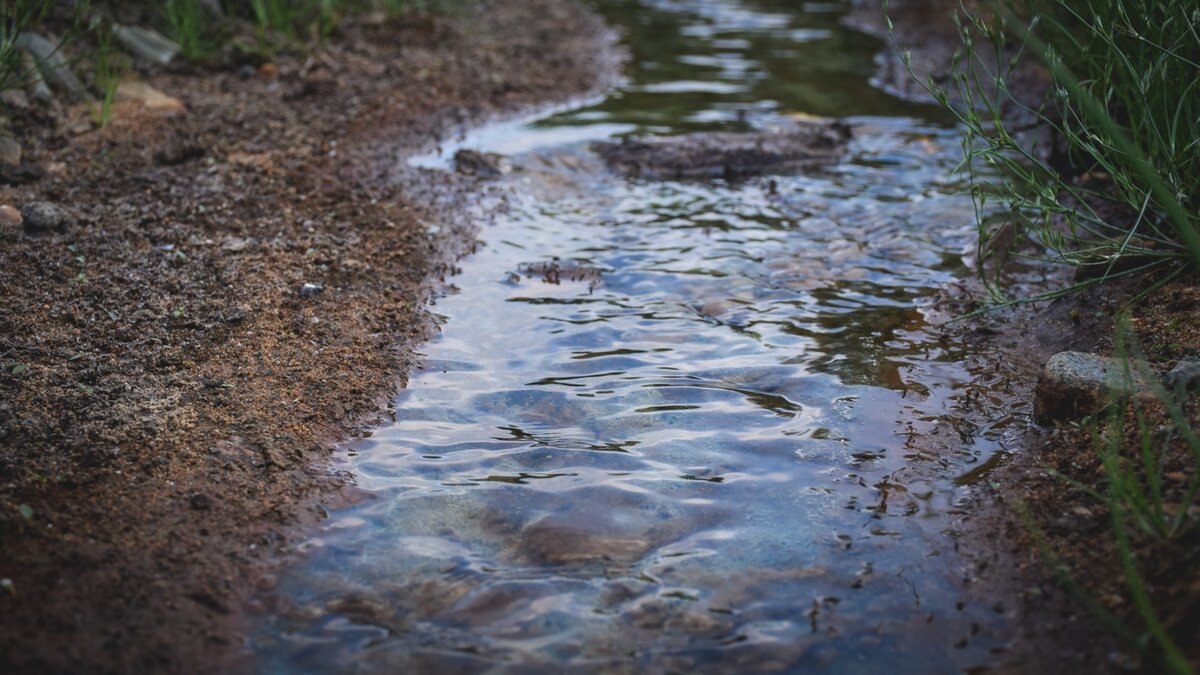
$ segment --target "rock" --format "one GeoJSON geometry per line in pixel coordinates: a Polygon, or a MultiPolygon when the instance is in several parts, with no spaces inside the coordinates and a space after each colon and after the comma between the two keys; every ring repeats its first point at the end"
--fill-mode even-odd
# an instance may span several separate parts
{"type": "Polygon", "coordinates": [[[628,564],[641,558],[654,544],[649,539],[639,534],[590,529],[559,524],[550,518],[526,528],[521,534],[521,545],[524,556],[545,564],[556,565],[568,565],[604,561],[628,564]]]}
{"type": "Polygon", "coordinates": [[[673,136],[630,139],[614,143],[596,143],[591,146],[611,168],[626,176],[650,179],[684,179],[729,178],[810,171],[837,161],[845,151],[852,134],[849,126],[839,121],[808,121],[794,123],[764,132],[746,133],[705,132],[673,136]]]}
{"type": "MultiPolygon", "coordinates": [[[[247,239],[230,235],[226,237],[222,242],[221,249],[228,252],[237,253],[243,252],[251,245],[251,241],[247,239]]],[[[300,293],[303,295],[303,286],[300,293]]],[[[306,287],[311,284],[305,284],[306,287]]]]}
{"type": "Polygon", "coordinates": [[[34,164],[27,163],[23,163],[16,165],[6,165],[0,162],[0,184],[7,185],[21,185],[35,182],[43,178],[46,172],[41,167],[34,164]]]}
{"type": "Polygon", "coordinates": [[[20,211],[10,205],[0,205],[0,227],[11,226],[18,226],[22,224],[23,218],[20,211]]]}
{"type": "Polygon", "coordinates": [[[22,207],[20,214],[23,219],[24,228],[26,232],[37,234],[49,232],[64,232],[74,221],[74,216],[69,210],[57,204],[50,202],[29,202],[22,207]]]}
{"type": "Polygon", "coordinates": [[[17,141],[10,137],[5,135],[0,135],[0,164],[11,166],[15,166],[21,164],[22,154],[22,147],[17,141]]]}
{"type": "Polygon", "coordinates": [[[466,175],[478,176],[484,178],[498,178],[504,174],[503,156],[493,153],[485,153],[473,150],[463,149],[455,153],[454,160],[455,168],[458,173],[466,175]]]}
{"type": "Polygon", "coordinates": [[[1200,388],[1200,360],[1185,359],[1180,361],[1164,378],[1164,383],[1169,391],[1191,391],[1200,388]]]}
{"type": "Polygon", "coordinates": [[[154,160],[163,166],[178,166],[204,157],[205,149],[199,144],[186,141],[181,141],[168,144],[154,153],[154,160]]]}
{"type": "Polygon", "coordinates": [[[24,110],[30,108],[30,102],[25,92],[20,89],[6,89],[0,92],[0,103],[9,108],[24,110]]]}
{"type": "Polygon", "coordinates": [[[225,14],[222,8],[220,0],[200,0],[200,4],[213,18],[220,19],[224,18],[225,14]]]}
{"type": "Polygon", "coordinates": [[[1077,420],[1099,411],[1108,401],[1112,390],[1128,394],[1149,394],[1152,386],[1144,373],[1152,371],[1146,362],[1134,360],[1132,366],[1132,383],[1125,381],[1124,366],[1119,360],[1081,352],[1061,352],[1051,357],[1045,365],[1036,388],[1034,407],[1035,421],[1042,424],[1058,421],[1077,420]]]}
{"type": "Polygon", "coordinates": [[[33,56],[27,52],[21,53],[21,63],[22,71],[28,81],[28,87],[35,99],[44,102],[48,102],[52,97],[52,93],[41,73],[33,56]]]}
{"type": "Polygon", "coordinates": [[[15,45],[31,54],[36,61],[37,67],[50,85],[67,92],[80,100],[91,100],[87,90],[71,71],[69,64],[59,45],[36,33],[23,32],[16,36],[15,45]]]}
{"type": "Polygon", "coordinates": [[[195,493],[189,497],[189,502],[192,508],[196,510],[209,510],[211,507],[211,501],[209,497],[202,493],[195,493]]]}
{"type": "Polygon", "coordinates": [[[146,109],[159,112],[172,113],[185,113],[186,109],[182,102],[152,87],[143,81],[134,79],[121,80],[114,94],[115,101],[141,103],[146,109]]]}
{"type": "Polygon", "coordinates": [[[315,296],[324,292],[324,288],[321,284],[305,283],[300,288],[298,292],[301,298],[310,298],[315,296]]]}
{"type": "Polygon", "coordinates": [[[169,64],[178,52],[180,48],[178,44],[153,30],[137,26],[130,26],[117,24],[112,27],[113,36],[131,53],[144,59],[163,65],[169,64]]]}

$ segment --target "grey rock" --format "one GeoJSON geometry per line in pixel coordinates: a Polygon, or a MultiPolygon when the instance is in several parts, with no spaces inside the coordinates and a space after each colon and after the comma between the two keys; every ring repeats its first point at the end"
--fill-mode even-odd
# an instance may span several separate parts
{"type": "Polygon", "coordinates": [[[31,54],[37,62],[37,66],[49,84],[84,100],[91,99],[86,89],[71,71],[66,58],[60,50],[59,45],[36,33],[22,32],[16,38],[15,45],[31,54]]]}
{"type": "Polygon", "coordinates": [[[0,103],[7,107],[15,109],[24,110],[30,108],[30,102],[25,92],[20,89],[6,89],[0,92],[0,103]]]}
{"type": "Polygon", "coordinates": [[[75,220],[74,215],[67,209],[57,204],[50,202],[29,202],[22,206],[21,214],[25,231],[31,233],[37,234],[49,232],[64,232],[75,220]]]}
{"type": "Polygon", "coordinates": [[[1200,360],[1186,359],[1181,361],[1164,377],[1164,383],[1169,391],[1188,391],[1200,389],[1200,360]]]}
{"type": "Polygon", "coordinates": [[[324,288],[321,284],[305,283],[300,288],[298,292],[301,298],[310,298],[315,296],[324,292],[324,288]]]}
{"type": "Polygon", "coordinates": [[[220,0],[200,0],[200,4],[205,10],[209,12],[212,17],[220,19],[225,16],[220,0]]]}
{"type": "Polygon", "coordinates": [[[1034,405],[1035,420],[1043,425],[1056,421],[1077,420],[1095,413],[1105,406],[1114,392],[1129,395],[1149,394],[1153,388],[1146,374],[1153,371],[1145,361],[1133,360],[1131,364],[1132,378],[1125,377],[1125,365],[1119,360],[1088,353],[1067,351],[1056,354],[1047,361],[1037,384],[1034,405]]]}
{"type": "Polygon", "coordinates": [[[0,164],[14,166],[21,163],[22,155],[22,146],[14,139],[5,135],[0,135],[0,164]]]}
{"type": "Polygon", "coordinates": [[[221,246],[222,250],[233,253],[238,253],[243,252],[249,248],[252,242],[244,238],[232,236],[227,236],[223,241],[221,246]]]}
{"type": "Polygon", "coordinates": [[[33,56],[27,52],[21,53],[21,60],[22,70],[28,82],[28,89],[36,100],[43,102],[48,102],[54,96],[42,75],[33,56]]]}
{"type": "Polygon", "coordinates": [[[477,176],[484,178],[497,178],[504,174],[503,157],[495,153],[485,153],[473,150],[465,149],[458,151],[454,157],[455,170],[461,174],[477,176]]]}
{"type": "Polygon", "coordinates": [[[163,65],[169,64],[180,50],[179,44],[153,30],[141,27],[117,24],[112,27],[113,36],[131,53],[146,60],[163,65]]]}

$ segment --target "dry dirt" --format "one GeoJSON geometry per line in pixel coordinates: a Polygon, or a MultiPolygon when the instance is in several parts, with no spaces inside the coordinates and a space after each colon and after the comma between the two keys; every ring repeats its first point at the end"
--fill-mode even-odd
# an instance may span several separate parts
{"type": "Polygon", "coordinates": [[[416,346],[437,327],[425,305],[435,284],[474,243],[474,225],[446,219],[412,195],[422,187],[393,180],[399,160],[469,123],[586,93],[613,74],[612,41],[599,20],[578,5],[560,0],[484,0],[458,16],[409,15],[392,22],[350,21],[318,52],[217,69],[178,68],[150,76],[150,85],[179,99],[187,111],[119,104],[112,125],[95,130],[79,110],[37,108],[12,115],[28,164],[1,177],[0,204],[55,203],[71,211],[62,231],[0,225],[0,580],[0,673],[198,672],[224,670],[242,646],[238,623],[245,600],[287,553],[293,527],[321,517],[314,496],[330,494],[341,482],[325,468],[331,444],[368,428],[403,382],[416,346]]]}

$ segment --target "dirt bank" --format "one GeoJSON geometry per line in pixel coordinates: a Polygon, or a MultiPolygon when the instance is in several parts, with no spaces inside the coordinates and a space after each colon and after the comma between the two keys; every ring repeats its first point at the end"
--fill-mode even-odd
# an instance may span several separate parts
{"type": "Polygon", "coordinates": [[[217,669],[240,647],[237,616],[258,579],[289,550],[288,528],[321,517],[311,498],[337,486],[323,467],[332,443],[369,427],[404,380],[415,346],[436,328],[425,304],[433,285],[475,241],[471,223],[441,222],[434,208],[404,196],[417,188],[390,181],[398,158],[470,122],[585,93],[613,73],[611,40],[596,17],[564,0],[484,0],[456,17],[411,15],[390,23],[349,20],[318,53],[213,70],[178,68],[148,79],[187,109],[121,104],[110,127],[92,130],[81,111],[35,109],[9,112],[25,150],[26,170],[5,176],[0,203],[27,209],[24,225],[0,224],[0,579],[0,672],[194,672],[217,669]],[[68,212],[47,222],[27,206],[48,201],[68,212]]]}
{"type": "MultiPolygon", "coordinates": [[[[1075,350],[1110,355],[1114,353],[1114,319],[1119,312],[1132,309],[1134,333],[1149,363],[1164,373],[1182,359],[1200,356],[1200,278],[1186,276],[1128,305],[1159,278],[1150,274],[1097,288],[1050,303],[1002,311],[946,327],[949,334],[977,345],[970,368],[975,378],[967,417],[980,425],[1000,423],[1010,428],[1002,460],[978,472],[957,533],[960,548],[971,562],[965,574],[981,595],[1011,598],[999,611],[1013,612],[1019,631],[1008,653],[999,657],[998,672],[1058,672],[1067,667],[1085,672],[1164,672],[1162,663],[1135,643],[1145,629],[1125,581],[1109,509],[1095,495],[1107,492],[1107,480],[1088,424],[1069,423],[1040,428],[1031,423],[1035,385],[1046,360],[1058,351],[1075,350]],[[1102,622],[1092,603],[1110,613],[1124,628],[1116,631],[1102,622]]],[[[1148,593],[1161,622],[1195,665],[1200,654],[1200,537],[1193,531],[1162,542],[1133,531],[1131,544],[1148,593]]],[[[896,25],[892,36],[877,3],[860,2],[847,19],[852,25],[895,41],[899,49],[911,51],[914,74],[941,84],[950,83],[951,58],[961,43],[951,16],[960,3],[892,0],[889,13],[896,25]]],[[[1194,458],[1178,438],[1165,453],[1162,490],[1167,509],[1198,508],[1185,503],[1187,477],[1194,474],[1194,458]]],[[[1024,297],[1071,284],[1071,269],[1037,267],[1011,270],[1009,295],[1024,297]]],[[[880,55],[877,82],[899,95],[930,101],[894,53],[880,55]]],[[[988,298],[979,284],[968,279],[958,288],[948,289],[940,310],[949,317],[979,308],[988,298]]],[[[1037,67],[1022,67],[1010,85],[1021,97],[1035,101],[1048,79],[1037,67]]],[[[1149,427],[1160,439],[1171,424],[1163,410],[1152,405],[1146,412],[1149,427]]],[[[1012,122],[1030,138],[1051,139],[1046,129],[1024,127],[1019,111],[1009,111],[1012,122]]],[[[1200,427],[1200,404],[1193,394],[1183,409],[1193,428],[1200,427]]],[[[1125,427],[1128,448],[1138,447],[1137,421],[1131,412],[1125,427]]]]}

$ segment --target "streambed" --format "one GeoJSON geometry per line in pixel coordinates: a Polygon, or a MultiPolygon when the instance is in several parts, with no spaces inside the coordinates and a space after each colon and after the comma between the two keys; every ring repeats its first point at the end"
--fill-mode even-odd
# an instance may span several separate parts
{"type": "Polygon", "coordinates": [[[992,663],[1009,637],[1011,616],[972,594],[951,532],[967,481],[1002,447],[1007,419],[980,429],[962,413],[974,377],[965,364],[970,346],[947,340],[937,328],[936,291],[967,273],[962,260],[974,242],[974,206],[953,171],[961,153],[959,132],[935,109],[896,99],[870,83],[881,42],[840,25],[847,3],[796,3],[767,0],[602,1],[597,9],[623,31],[632,56],[628,81],[606,98],[540,118],[484,128],[444,151],[411,161],[430,170],[448,170],[457,147],[504,154],[511,169],[495,183],[506,205],[437,308],[446,325],[395,406],[395,422],[346,447],[341,461],[367,497],[337,512],[306,542],[304,561],[280,580],[277,610],[253,641],[269,672],[465,672],[767,670],[844,673],[956,672],[992,663]],[[844,117],[854,131],[848,152],[838,163],[804,173],[733,181],[652,181],[616,177],[589,148],[589,143],[633,135],[754,130],[809,116],[844,117]],[[911,442],[917,433],[943,436],[935,451],[911,442]]]}

